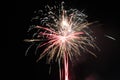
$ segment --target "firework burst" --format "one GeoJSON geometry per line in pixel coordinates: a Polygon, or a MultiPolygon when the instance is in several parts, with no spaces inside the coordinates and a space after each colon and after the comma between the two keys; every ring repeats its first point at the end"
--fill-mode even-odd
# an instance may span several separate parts
{"type": "MultiPolygon", "coordinates": [[[[52,59],[56,58],[55,59],[59,64],[59,66],[62,60],[64,64],[64,70],[65,75],[64,80],[69,80],[68,67],[68,63],[69,59],[71,62],[73,58],[73,56],[77,58],[78,55],[82,55],[81,54],[82,51],[86,51],[90,53],[91,54],[96,57],[96,56],[92,51],[87,48],[88,46],[93,48],[97,48],[94,37],[91,36],[92,32],[89,28],[90,23],[86,20],[86,16],[87,17],[83,12],[76,9],[70,9],[68,10],[64,9],[64,5],[63,7],[64,2],[62,2],[60,6],[53,6],[55,7],[46,6],[46,10],[45,11],[41,10],[39,12],[40,15],[32,19],[32,21],[37,20],[39,21],[39,24],[33,26],[29,28],[29,32],[30,31],[34,29],[38,30],[33,34],[33,35],[32,39],[25,39],[25,41],[30,42],[37,42],[38,44],[36,51],[40,48],[44,47],[44,46],[46,47],[42,53],[41,53],[39,58],[36,60],[38,61],[43,58],[43,57],[47,55],[48,57],[48,63],[50,63],[52,59]]],[[[62,79],[61,76],[61,66],[60,69],[60,80],[62,79]]],[[[32,44],[27,50],[26,53],[27,53],[31,46],[33,46],[32,44]]]]}

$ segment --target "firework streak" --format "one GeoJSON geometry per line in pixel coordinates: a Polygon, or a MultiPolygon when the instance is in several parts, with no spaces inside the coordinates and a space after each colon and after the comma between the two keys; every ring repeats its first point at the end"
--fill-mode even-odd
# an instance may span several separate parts
{"type": "MultiPolygon", "coordinates": [[[[68,10],[64,9],[64,5],[63,7],[64,2],[62,2],[61,5],[52,7],[48,6],[46,6],[44,12],[43,10],[39,10],[39,15],[33,18],[32,21],[38,20],[39,24],[35,25],[33,25],[29,28],[29,32],[34,29],[37,30],[33,35],[32,39],[25,39],[26,42],[37,42],[38,44],[38,46],[36,48],[36,53],[39,48],[46,47],[42,53],[41,53],[39,58],[36,60],[38,61],[43,58],[43,57],[47,55],[48,57],[48,63],[50,63],[53,59],[58,62],[59,66],[60,78],[60,80],[70,80],[69,77],[68,61],[72,61],[73,57],[73,56],[77,58],[78,58],[78,55],[81,55],[81,52],[86,51],[96,57],[96,55],[90,50],[86,47],[97,48],[96,44],[95,43],[95,39],[91,36],[92,32],[89,28],[89,25],[92,23],[88,23],[88,22],[86,19],[87,16],[81,11],[79,11],[76,9],[70,9],[68,10]],[[64,65],[64,69],[61,69],[61,63],[65,64],[64,65]],[[64,73],[64,77],[63,75],[64,73]],[[65,71],[62,71],[63,70],[65,71]]],[[[27,49],[26,54],[30,48],[34,45],[33,44],[27,49]]]]}

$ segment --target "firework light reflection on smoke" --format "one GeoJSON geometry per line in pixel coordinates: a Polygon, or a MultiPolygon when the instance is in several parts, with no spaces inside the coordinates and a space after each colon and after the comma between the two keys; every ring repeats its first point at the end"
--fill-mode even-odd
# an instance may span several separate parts
{"type": "MultiPolygon", "coordinates": [[[[69,74],[68,63],[69,59],[71,62],[73,58],[73,56],[77,58],[78,55],[82,55],[81,54],[82,51],[86,51],[96,57],[97,57],[92,51],[87,48],[88,46],[94,48],[94,49],[98,49],[97,45],[95,43],[95,39],[92,35],[91,37],[92,32],[89,28],[89,24],[90,25],[93,23],[89,23],[86,19],[87,16],[81,11],[80,11],[76,9],[67,9],[69,10],[64,9],[64,5],[63,7],[64,2],[62,2],[60,6],[57,6],[51,7],[47,5],[45,11],[41,10],[39,11],[40,13],[38,20],[39,20],[39,25],[35,25],[29,28],[29,32],[32,30],[37,29],[37,32],[34,33],[32,39],[26,39],[23,41],[30,42],[37,42],[38,44],[37,48],[36,49],[36,53],[38,49],[41,48],[45,46],[47,46],[44,50],[40,55],[40,57],[36,60],[38,61],[43,58],[43,57],[47,55],[48,57],[48,63],[50,63],[55,57],[55,61],[59,63],[60,80],[65,79],[63,80],[69,80],[69,74]],[[64,65],[64,77],[63,79],[62,72],[60,64],[63,63],[64,65]]],[[[26,53],[28,53],[28,51],[33,45],[33,44],[27,49],[26,53]]],[[[35,17],[33,20],[36,19],[35,17]]]]}

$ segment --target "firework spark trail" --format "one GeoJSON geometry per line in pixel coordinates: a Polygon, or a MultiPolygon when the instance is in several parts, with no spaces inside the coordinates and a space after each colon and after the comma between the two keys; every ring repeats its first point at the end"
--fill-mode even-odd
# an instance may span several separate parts
{"type": "MultiPolygon", "coordinates": [[[[25,39],[25,41],[30,42],[40,42],[38,45],[36,50],[45,46],[46,47],[42,53],[41,53],[39,58],[36,60],[38,61],[44,57],[46,55],[48,55],[48,63],[50,63],[52,59],[54,59],[59,62],[60,76],[60,80],[61,80],[63,76],[62,76],[63,74],[61,70],[61,66],[60,65],[61,61],[63,61],[64,67],[64,73],[65,75],[64,80],[69,80],[68,66],[68,62],[69,60],[72,61],[73,57],[73,56],[77,58],[76,54],[77,55],[82,55],[80,54],[82,51],[86,51],[88,52],[94,56],[96,57],[96,56],[92,51],[87,48],[88,46],[93,48],[97,48],[97,44],[96,46],[94,37],[91,36],[92,32],[89,28],[89,25],[92,23],[88,23],[86,19],[87,16],[81,12],[76,9],[72,9],[66,10],[64,9],[63,2],[62,3],[60,8],[56,6],[52,7],[47,6],[46,8],[47,8],[45,12],[41,10],[40,13],[42,17],[38,19],[40,21],[40,25],[37,25],[32,28],[29,29],[29,31],[34,30],[32,29],[37,29],[38,31],[34,34],[33,38],[29,40],[27,39],[25,39]],[[44,41],[45,40],[47,41],[44,41]]],[[[29,50],[31,46],[30,46],[27,51],[29,50]]],[[[36,19],[35,17],[34,19],[36,19]]]]}
{"type": "Polygon", "coordinates": [[[69,75],[68,62],[68,55],[66,54],[64,54],[64,63],[65,75],[65,80],[69,80],[69,75]]]}

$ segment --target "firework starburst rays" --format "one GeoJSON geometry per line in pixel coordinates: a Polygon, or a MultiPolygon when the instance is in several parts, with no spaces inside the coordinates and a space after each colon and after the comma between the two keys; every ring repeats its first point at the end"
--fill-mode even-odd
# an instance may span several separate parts
{"type": "Polygon", "coordinates": [[[88,23],[86,19],[85,19],[87,16],[81,12],[75,9],[65,10],[62,5],[59,14],[59,18],[55,16],[58,16],[51,10],[54,10],[52,6],[52,8],[49,7],[49,12],[48,10],[47,16],[43,18],[39,18],[41,19],[41,27],[38,25],[33,28],[37,28],[38,29],[37,34],[37,39],[27,40],[25,41],[33,41],[31,42],[37,41],[41,41],[41,39],[46,39],[49,41],[44,43],[43,43],[39,45],[37,49],[47,45],[48,46],[43,52],[40,56],[38,60],[36,61],[38,61],[43,57],[46,55],[49,55],[49,60],[48,62],[53,59],[54,56],[57,55],[56,60],[61,60],[59,59],[63,58],[63,54],[66,52],[69,56],[70,59],[73,59],[70,57],[77,53],[79,56],[80,54],[80,48],[86,50],[86,51],[91,53],[95,56],[91,51],[87,49],[86,45],[93,47],[95,46],[94,39],[91,35],[90,36],[89,30],[91,32],[88,26],[92,23],[88,23]],[[43,24],[47,26],[45,27],[42,26],[43,24]],[[87,29],[88,31],[86,31],[87,29]]]}
{"type": "MultiPolygon", "coordinates": [[[[37,32],[33,34],[33,38],[29,40],[30,39],[26,39],[25,41],[30,42],[39,42],[38,47],[37,45],[36,51],[40,48],[44,47],[44,46],[46,47],[40,55],[40,57],[36,60],[38,61],[44,57],[44,56],[48,55],[48,63],[50,63],[52,59],[54,59],[59,62],[62,60],[64,62],[65,74],[65,80],[68,80],[68,62],[69,58],[72,62],[73,56],[77,58],[78,56],[76,55],[81,55],[80,53],[84,51],[86,51],[90,53],[91,54],[96,57],[96,56],[92,51],[88,49],[88,47],[97,48],[94,37],[91,36],[92,32],[89,28],[89,25],[92,23],[88,23],[88,22],[86,19],[87,16],[81,11],[81,12],[76,9],[70,9],[68,10],[64,9],[63,4],[63,2],[60,8],[57,6],[51,7],[47,6],[46,9],[48,11],[44,11],[40,10],[40,14],[41,14],[39,19],[37,19],[39,21],[39,25],[34,26],[34,27],[29,29],[30,32],[33,29],[37,29],[37,32]]],[[[60,76],[62,75],[61,68],[60,69],[60,76]]],[[[28,48],[27,53],[28,51],[32,45],[28,48]]],[[[34,17],[33,22],[35,18],[34,17]]],[[[59,64],[60,66],[60,63],[59,64]]]]}

